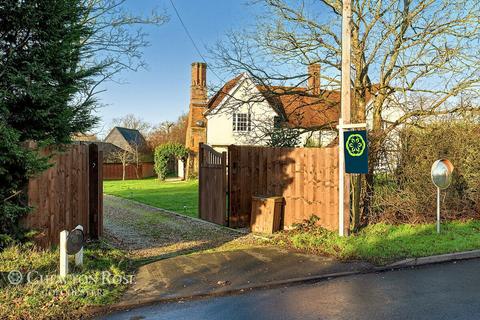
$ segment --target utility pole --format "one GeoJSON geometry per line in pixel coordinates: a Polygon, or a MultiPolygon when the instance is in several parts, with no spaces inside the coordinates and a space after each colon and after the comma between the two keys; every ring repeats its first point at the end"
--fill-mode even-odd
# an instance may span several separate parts
{"type": "Polygon", "coordinates": [[[349,203],[349,177],[345,175],[344,133],[345,125],[350,124],[351,110],[351,78],[350,74],[351,58],[351,25],[350,25],[352,13],[351,12],[351,0],[343,0],[342,17],[342,64],[341,71],[342,75],[341,80],[341,115],[339,119],[338,131],[339,151],[339,208],[339,236],[345,236],[345,213],[349,222],[350,207],[344,205],[349,203]]]}

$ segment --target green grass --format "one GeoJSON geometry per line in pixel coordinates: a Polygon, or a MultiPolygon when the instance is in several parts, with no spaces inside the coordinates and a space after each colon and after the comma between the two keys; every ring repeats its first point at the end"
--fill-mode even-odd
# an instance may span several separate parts
{"type": "Polygon", "coordinates": [[[162,182],[154,178],[149,179],[117,181],[104,181],[104,193],[140,202],[156,207],[173,211],[193,217],[198,217],[198,180],[182,181],[168,181],[162,182]]]}
{"type": "Polygon", "coordinates": [[[123,252],[112,248],[102,242],[90,243],[85,249],[84,267],[75,267],[71,256],[70,267],[70,273],[66,279],[61,279],[58,275],[59,250],[41,250],[30,244],[11,245],[0,252],[0,319],[74,319],[81,318],[92,307],[110,304],[118,300],[127,287],[127,283],[115,282],[113,276],[127,280],[131,270],[130,261],[126,259],[123,252]],[[8,280],[8,273],[13,270],[19,270],[23,276],[23,282],[17,285],[11,284],[8,280]],[[29,272],[31,276],[30,281],[26,280],[29,272]]]}
{"type": "Polygon", "coordinates": [[[442,224],[441,234],[436,234],[435,224],[399,225],[376,224],[367,227],[357,234],[343,238],[332,232],[316,227],[312,227],[277,233],[273,238],[275,243],[304,251],[328,255],[343,260],[365,260],[377,264],[387,264],[401,259],[480,249],[480,221],[474,220],[463,222],[451,222],[442,224]]]}

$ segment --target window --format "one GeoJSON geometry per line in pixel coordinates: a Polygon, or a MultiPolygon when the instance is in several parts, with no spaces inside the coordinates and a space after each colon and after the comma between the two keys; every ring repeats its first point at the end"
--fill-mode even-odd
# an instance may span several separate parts
{"type": "Polygon", "coordinates": [[[276,128],[277,129],[282,127],[282,118],[279,116],[274,116],[274,128],[276,128]]]}
{"type": "Polygon", "coordinates": [[[244,132],[251,131],[251,115],[246,113],[237,113],[233,114],[233,131],[236,132],[244,132]]]}

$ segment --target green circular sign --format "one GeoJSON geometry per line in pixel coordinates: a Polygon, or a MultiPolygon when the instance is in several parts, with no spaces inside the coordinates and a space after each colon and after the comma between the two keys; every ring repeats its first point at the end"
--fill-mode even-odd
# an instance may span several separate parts
{"type": "Polygon", "coordinates": [[[366,143],[362,135],[358,134],[351,134],[348,138],[346,142],[346,149],[349,155],[353,157],[357,157],[362,156],[366,148],[366,143]]]}

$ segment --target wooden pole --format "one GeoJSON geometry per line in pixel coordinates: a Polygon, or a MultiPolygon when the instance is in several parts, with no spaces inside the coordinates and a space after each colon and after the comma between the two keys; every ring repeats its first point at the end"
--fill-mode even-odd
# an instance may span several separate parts
{"type": "Polygon", "coordinates": [[[345,236],[345,223],[346,221],[348,226],[349,216],[349,180],[345,174],[344,151],[344,142],[343,136],[344,130],[343,126],[350,123],[351,93],[350,73],[351,59],[351,28],[350,24],[351,18],[351,0],[343,0],[342,17],[342,60],[341,103],[341,116],[339,120],[339,205],[339,236],[345,236]]]}
{"type": "Polygon", "coordinates": [[[89,146],[89,179],[88,183],[89,191],[89,208],[88,227],[86,226],[86,230],[85,234],[89,236],[91,239],[98,240],[100,235],[100,230],[103,226],[100,225],[100,218],[101,212],[100,203],[101,191],[99,188],[100,179],[99,172],[100,168],[102,165],[99,160],[99,154],[98,145],[92,142],[89,146]]]}

